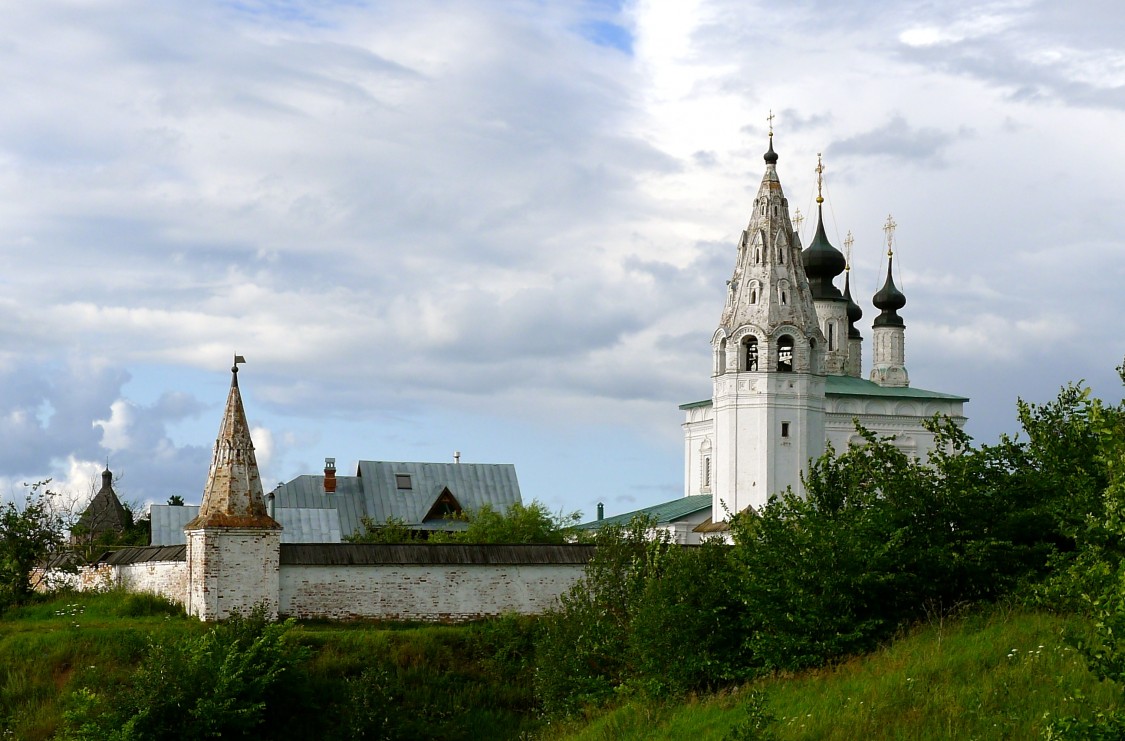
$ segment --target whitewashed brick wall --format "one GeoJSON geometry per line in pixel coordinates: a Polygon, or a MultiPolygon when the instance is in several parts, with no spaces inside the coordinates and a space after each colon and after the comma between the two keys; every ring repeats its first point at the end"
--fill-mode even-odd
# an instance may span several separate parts
{"type": "Polygon", "coordinates": [[[155,593],[181,605],[186,604],[187,590],[187,566],[186,562],[154,561],[118,566],[116,581],[130,591],[155,593]]]}
{"type": "Polygon", "coordinates": [[[506,613],[537,614],[544,612],[584,574],[584,566],[580,564],[544,565],[365,565],[333,566],[285,565],[281,567],[279,611],[284,616],[337,619],[366,618],[442,621],[467,620],[506,613]]]}

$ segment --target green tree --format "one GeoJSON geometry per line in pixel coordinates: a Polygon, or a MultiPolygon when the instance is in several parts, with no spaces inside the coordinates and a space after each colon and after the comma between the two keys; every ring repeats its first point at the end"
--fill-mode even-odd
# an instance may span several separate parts
{"type": "Polygon", "coordinates": [[[577,512],[553,514],[542,502],[535,501],[526,505],[517,501],[502,511],[489,504],[461,514],[458,518],[467,523],[465,530],[437,532],[430,538],[436,542],[481,543],[486,544],[561,544],[569,541],[574,526],[579,522],[581,514],[577,512]]]}
{"type": "Polygon", "coordinates": [[[380,523],[369,517],[364,516],[361,520],[362,529],[342,539],[347,542],[356,543],[369,543],[396,544],[425,541],[426,532],[412,528],[401,518],[392,517],[380,523]]]}
{"type": "Polygon", "coordinates": [[[534,501],[527,505],[518,502],[501,511],[488,503],[477,509],[458,514],[454,519],[466,524],[463,530],[447,531],[424,531],[413,528],[402,519],[392,517],[381,523],[367,517],[361,518],[362,529],[344,539],[349,542],[392,544],[425,541],[436,543],[513,544],[562,544],[571,539],[574,527],[580,519],[580,512],[554,514],[542,503],[534,501]]]}
{"type": "Polygon", "coordinates": [[[20,505],[10,500],[0,506],[0,609],[27,601],[33,591],[32,568],[46,563],[50,557],[61,552],[65,545],[65,514],[57,506],[54,493],[48,487],[50,479],[29,485],[24,502],[20,505]]]}

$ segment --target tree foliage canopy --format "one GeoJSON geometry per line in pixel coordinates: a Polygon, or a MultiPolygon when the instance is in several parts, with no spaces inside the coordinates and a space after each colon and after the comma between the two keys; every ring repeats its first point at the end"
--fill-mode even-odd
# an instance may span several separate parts
{"type": "Polygon", "coordinates": [[[651,522],[599,532],[599,550],[585,577],[546,620],[539,661],[540,693],[549,712],[567,712],[630,690],[658,696],[688,692],[759,673],[816,666],[874,647],[911,622],[1004,597],[1034,601],[1054,608],[1091,610],[1105,628],[1086,650],[1096,671],[1115,681],[1125,680],[1125,615],[1125,405],[1111,406],[1091,397],[1088,387],[1070,384],[1049,404],[1018,403],[1023,434],[978,447],[951,420],[936,418],[928,423],[936,438],[935,451],[923,462],[906,455],[889,440],[858,427],[864,443],[814,461],[805,482],[806,496],[781,492],[759,510],[740,514],[731,521],[732,546],[677,547],[654,535],[651,522]]]}
{"type": "Polygon", "coordinates": [[[55,494],[48,488],[49,480],[28,485],[28,491],[22,504],[10,501],[0,504],[0,611],[11,605],[23,603],[32,595],[34,585],[32,570],[63,550],[66,542],[65,535],[66,517],[54,500],[55,494]]]}

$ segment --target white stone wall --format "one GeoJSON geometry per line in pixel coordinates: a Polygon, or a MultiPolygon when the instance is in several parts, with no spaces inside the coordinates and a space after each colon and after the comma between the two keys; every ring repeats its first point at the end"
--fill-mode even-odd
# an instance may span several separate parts
{"type": "Polygon", "coordinates": [[[44,593],[59,589],[72,589],[76,591],[102,591],[110,589],[117,585],[117,574],[112,566],[103,564],[99,565],[79,567],[76,571],[65,571],[57,569],[46,570],[39,568],[33,569],[31,573],[31,583],[34,591],[44,593]]]}
{"type": "Polygon", "coordinates": [[[923,428],[923,422],[938,414],[948,416],[961,427],[967,421],[963,414],[963,402],[956,400],[849,397],[830,397],[828,401],[828,413],[826,417],[826,437],[838,454],[861,441],[855,430],[856,418],[866,428],[881,436],[894,436],[896,447],[918,459],[925,460],[934,447],[934,435],[923,428]]]}
{"type": "Polygon", "coordinates": [[[704,476],[704,456],[712,457],[712,482],[714,474],[714,429],[713,406],[709,405],[685,409],[685,421],[683,425],[685,444],[685,461],[684,496],[712,493],[711,486],[706,486],[704,476]]]}
{"type": "Polygon", "coordinates": [[[188,586],[188,571],[186,562],[154,561],[125,565],[116,567],[115,582],[131,591],[155,593],[182,605],[186,605],[188,586]]]}
{"type": "Polygon", "coordinates": [[[546,610],[584,574],[584,566],[579,564],[546,565],[383,565],[341,566],[285,565],[281,567],[279,610],[283,616],[336,619],[373,618],[403,620],[458,621],[510,613],[537,614],[546,610]]]}

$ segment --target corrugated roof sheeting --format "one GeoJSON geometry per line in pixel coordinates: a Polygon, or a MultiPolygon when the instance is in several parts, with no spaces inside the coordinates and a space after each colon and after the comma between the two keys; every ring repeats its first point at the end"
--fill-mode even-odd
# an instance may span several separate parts
{"type": "Polygon", "coordinates": [[[183,528],[198,515],[199,506],[193,505],[174,506],[153,504],[150,508],[150,520],[151,528],[150,543],[155,546],[177,545],[187,543],[183,528]]]}
{"type": "Polygon", "coordinates": [[[186,545],[173,545],[171,546],[152,546],[127,548],[107,553],[101,558],[100,563],[115,565],[126,565],[136,563],[164,561],[176,562],[186,560],[186,545]]]}
{"type": "Polygon", "coordinates": [[[552,545],[471,545],[449,544],[283,544],[280,553],[280,563],[284,565],[378,565],[382,564],[443,565],[492,565],[585,564],[593,555],[595,546],[580,544],[552,545]]]}
{"type": "Polygon", "coordinates": [[[275,518],[283,526],[281,543],[338,543],[341,539],[338,513],[335,508],[278,507],[275,511],[275,518]]]}

